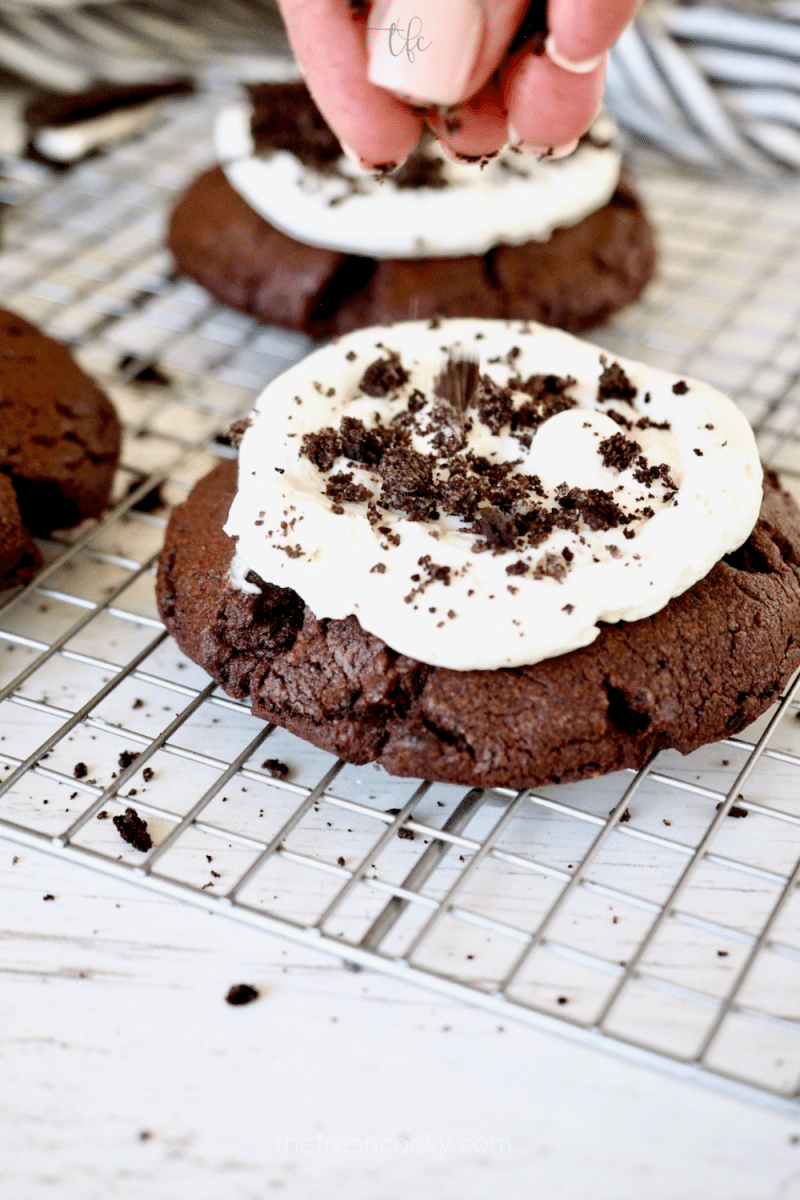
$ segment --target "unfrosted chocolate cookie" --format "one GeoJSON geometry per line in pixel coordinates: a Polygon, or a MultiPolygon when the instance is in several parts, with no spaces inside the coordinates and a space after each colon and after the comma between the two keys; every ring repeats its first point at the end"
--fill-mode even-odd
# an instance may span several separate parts
{"type": "Polygon", "coordinates": [[[235,698],[248,699],[254,713],[354,763],[376,761],[393,774],[478,786],[524,787],[589,778],[617,769],[642,767],[659,749],[674,748],[683,753],[742,730],[773,703],[800,662],[800,510],[768,472],[760,518],[747,543],[718,563],[706,577],[651,618],[602,628],[597,640],[585,648],[526,667],[488,671],[460,671],[431,667],[398,653],[362,629],[355,617],[319,621],[296,594],[249,576],[261,591],[254,596],[233,588],[228,573],[234,546],[222,529],[236,488],[236,463],[228,460],[214,469],[172,515],[159,568],[158,597],[161,616],[183,650],[235,698]]]}
{"type": "Polygon", "coordinates": [[[28,579],[40,561],[29,534],[46,535],[54,529],[74,526],[86,517],[99,517],[107,503],[120,448],[120,427],[112,403],[75,362],[65,348],[14,313],[0,309],[0,582],[4,587],[28,579]]]}
{"type": "Polygon", "coordinates": [[[392,321],[439,316],[504,317],[535,320],[576,332],[595,326],[635,299],[654,273],[655,253],[652,230],[633,189],[623,177],[611,201],[573,226],[557,229],[547,242],[529,242],[519,246],[497,246],[486,254],[454,258],[372,259],[307,245],[283,234],[256,213],[228,182],[221,168],[202,173],[180,200],[172,216],[168,243],[180,269],[207,289],[218,301],[270,324],[303,331],[321,337],[392,321]]]}

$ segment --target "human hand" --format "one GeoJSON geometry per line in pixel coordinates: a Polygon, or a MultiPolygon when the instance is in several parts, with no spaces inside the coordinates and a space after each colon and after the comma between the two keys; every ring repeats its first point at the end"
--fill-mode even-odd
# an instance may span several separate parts
{"type": "Polygon", "coordinates": [[[478,157],[495,152],[508,142],[557,157],[570,152],[596,116],[602,102],[606,53],[635,14],[642,0],[548,0],[546,23],[549,35],[523,36],[545,26],[545,0],[413,0],[377,0],[370,8],[365,0],[278,0],[295,52],[315,100],[350,156],[367,169],[390,168],[401,163],[416,146],[426,121],[446,148],[455,156],[478,157]]]}

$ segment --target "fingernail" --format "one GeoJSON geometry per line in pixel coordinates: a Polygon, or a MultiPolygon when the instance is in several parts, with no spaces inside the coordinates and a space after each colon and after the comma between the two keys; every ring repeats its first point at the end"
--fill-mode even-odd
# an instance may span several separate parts
{"type": "Polygon", "coordinates": [[[521,151],[535,156],[541,160],[546,159],[550,160],[563,158],[569,156],[578,147],[578,139],[574,140],[561,146],[539,146],[526,143],[513,125],[509,124],[509,143],[512,149],[521,151]]]}
{"type": "Polygon", "coordinates": [[[378,0],[371,9],[368,26],[369,81],[379,86],[429,104],[454,104],[462,98],[481,45],[485,24],[483,7],[479,0],[429,0],[422,6],[418,0],[378,0]]]}
{"type": "Polygon", "coordinates": [[[572,60],[565,56],[558,48],[553,34],[549,33],[545,41],[545,52],[552,62],[563,69],[576,74],[587,74],[595,70],[603,62],[604,55],[602,54],[590,59],[579,61],[572,60]]]}

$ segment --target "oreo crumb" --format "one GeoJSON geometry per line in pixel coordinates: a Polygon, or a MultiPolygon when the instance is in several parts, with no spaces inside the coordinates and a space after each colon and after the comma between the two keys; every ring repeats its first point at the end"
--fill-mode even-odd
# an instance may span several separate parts
{"type": "Polygon", "coordinates": [[[97,814],[97,820],[105,820],[109,819],[109,814],[107,810],[103,810],[97,814]]]}
{"type": "Polygon", "coordinates": [[[386,567],[384,563],[378,561],[371,569],[369,573],[384,574],[386,570],[386,567]]]}
{"type": "Polygon", "coordinates": [[[636,397],[638,390],[632,383],[617,361],[609,364],[605,358],[601,357],[600,361],[604,368],[599,378],[597,398],[601,401],[613,399],[619,399],[629,403],[636,397]]]}
{"type": "Polygon", "coordinates": [[[146,782],[150,782],[154,777],[155,771],[150,767],[145,767],[142,773],[143,780],[146,782]]]}
{"type": "Polygon", "coordinates": [[[409,380],[409,374],[402,365],[398,353],[390,350],[387,357],[378,359],[368,366],[360,382],[360,390],[373,398],[384,398],[397,392],[409,380]]]}
{"type": "Polygon", "coordinates": [[[259,998],[260,993],[252,985],[244,984],[239,984],[231,987],[225,997],[226,1003],[233,1006],[242,1006],[250,1003],[259,998]]]}
{"type": "Polygon", "coordinates": [[[672,387],[672,392],[677,395],[683,395],[689,392],[689,388],[687,384],[684,380],[678,380],[672,387]]]}
{"type": "Polygon", "coordinates": [[[636,456],[641,454],[641,446],[636,442],[628,439],[622,434],[614,434],[599,443],[598,449],[603,465],[608,468],[621,472],[629,468],[636,456]]]}
{"type": "Polygon", "coordinates": [[[333,429],[327,428],[317,432],[304,434],[299,455],[307,458],[323,473],[330,471],[336,459],[343,452],[339,437],[333,429]]]}
{"type": "Polygon", "coordinates": [[[125,769],[133,764],[141,755],[137,752],[125,750],[120,753],[118,760],[118,764],[120,768],[125,769]]]}
{"type": "Polygon", "coordinates": [[[54,901],[56,897],[52,894],[47,894],[43,896],[43,901],[54,901]]]}
{"type": "Polygon", "coordinates": [[[113,822],[122,839],[136,849],[142,852],[148,851],[154,846],[146,823],[132,807],[127,807],[124,814],[119,814],[113,817],[113,822]]]}
{"type": "Polygon", "coordinates": [[[88,774],[88,769],[85,763],[79,762],[75,764],[73,771],[73,776],[77,779],[84,779],[88,774]]]}
{"type": "Polygon", "coordinates": [[[276,759],[267,759],[262,763],[262,767],[272,778],[284,780],[289,776],[289,766],[280,760],[276,759]]]}
{"type": "Polygon", "coordinates": [[[323,493],[340,505],[343,502],[367,502],[373,498],[373,494],[363,485],[355,482],[352,473],[341,472],[330,477],[323,493]]]}
{"type": "Polygon", "coordinates": [[[214,440],[216,444],[228,446],[238,450],[245,432],[251,426],[251,419],[248,417],[236,420],[223,432],[217,435],[214,440]]]}
{"type": "Polygon", "coordinates": [[[397,836],[402,839],[411,840],[415,840],[415,835],[413,831],[405,827],[401,827],[398,831],[397,836]]]}
{"type": "MultiPolygon", "coordinates": [[[[742,819],[748,817],[748,809],[738,805],[733,805],[728,812],[726,816],[733,818],[742,819]]],[[[722,801],[716,805],[716,811],[720,811],[723,806],[722,801]]],[[[741,795],[738,799],[742,799],[741,795]]]]}
{"type": "Polygon", "coordinates": [[[337,864],[341,867],[344,867],[346,862],[345,858],[343,856],[339,856],[337,860],[337,864]]]}
{"type": "Polygon", "coordinates": [[[285,83],[261,83],[246,86],[252,102],[251,130],[257,154],[268,155],[277,150],[285,150],[292,154],[306,166],[325,174],[333,174],[342,152],[340,143],[326,122],[303,82],[285,83]]]}
{"type": "Polygon", "coordinates": [[[444,173],[444,160],[438,156],[432,156],[421,150],[417,150],[409,156],[403,165],[391,172],[390,177],[397,188],[402,189],[416,189],[420,188],[441,189],[448,187],[448,183],[444,173]]]}

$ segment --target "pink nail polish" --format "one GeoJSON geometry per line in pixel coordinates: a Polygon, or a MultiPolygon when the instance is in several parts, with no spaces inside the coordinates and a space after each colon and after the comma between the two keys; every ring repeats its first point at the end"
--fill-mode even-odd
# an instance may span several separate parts
{"type": "Polygon", "coordinates": [[[378,0],[371,9],[368,21],[369,81],[378,86],[430,104],[454,104],[462,98],[480,49],[485,22],[481,0],[429,0],[423,5],[417,0],[378,0]]]}
{"type": "Polygon", "coordinates": [[[545,52],[552,62],[563,69],[575,74],[587,74],[595,70],[602,62],[605,56],[602,54],[590,59],[579,61],[571,60],[560,51],[555,40],[554,36],[551,32],[547,37],[545,43],[545,52]]]}

